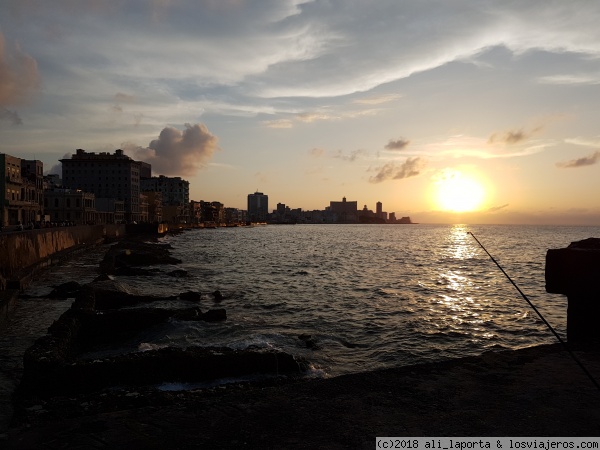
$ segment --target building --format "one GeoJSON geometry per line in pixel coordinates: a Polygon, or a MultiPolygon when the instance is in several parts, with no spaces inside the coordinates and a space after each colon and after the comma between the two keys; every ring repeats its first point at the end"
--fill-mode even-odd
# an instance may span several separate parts
{"type": "Polygon", "coordinates": [[[69,159],[61,159],[63,175],[63,187],[77,189],[87,192],[94,193],[97,198],[112,198],[124,201],[125,213],[126,222],[140,221],[140,169],[141,163],[134,160],[124,154],[122,149],[116,150],[114,154],[103,152],[98,154],[80,149],[77,149],[75,154],[69,159]]]}
{"type": "Polygon", "coordinates": [[[162,197],[163,215],[165,220],[171,223],[186,223],[190,221],[189,206],[190,201],[189,196],[189,182],[179,177],[167,177],[162,175],[157,177],[145,178],[141,180],[141,189],[145,192],[157,192],[161,193],[162,197]],[[167,212],[166,207],[169,207],[167,212]]]}
{"type": "Polygon", "coordinates": [[[148,222],[153,223],[160,223],[163,221],[162,204],[162,193],[158,192],[150,191],[143,191],[143,194],[147,196],[148,206],[148,222]]]}
{"type": "Polygon", "coordinates": [[[242,211],[237,208],[228,207],[224,209],[224,213],[225,223],[228,225],[239,225],[245,222],[242,211]]]}
{"type": "Polygon", "coordinates": [[[345,196],[341,202],[337,201],[331,201],[329,208],[326,208],[326,211],[329,211],[333,217],[333,221],[337,222],[348,223],[358,223],[358,214],[357,201],[347,201],[345,196]]]}
{"type": "Polygon", "coordinates": [[[213,201],[214,202],[199,201],[200,215],[200,221],[205,224],[218,225],[225,224],[225,209],[223,204],[219,202],[213,201]]]}
{"type": "Polygon", "coordinates": [[[57,187],[62,187],[62,180],[58,174],[48,174],[43,177],[44,187],[44,189],[49,189],[57,187]]]}
{"type": "Polygon", "coordinates": [[[56,188],[48,190],[44,193],[44,210],[50,216],[50,221],[58,223],[69,222],[79,225],[84,224],[95,224],[97,220],[95,200],[95,195],[90,193],[79,190],[63,188],[56,188]]]}
{"type": "Polygon", "coordinates": [[[253,194],[248,194],[247,207],[248,221],[253,222],[264,222],[267,220],[268,212],[268,195],[258,191],[253,194]]]}
{"type": "Polygon", "coordinates": [[[21,224],[26,225],[43,220],[43,162],[35,160],[25,160],[6,154],[0,154],[0,189],[0,200],[2,204],[0,208],[0,226],[8,226],[21,224]]]}
{"type": "Polygon", "coordinates": [[[125,223],[125,208],[124,201],[111,198],[96,198],[97,222],[100,223],[125,223]]]}

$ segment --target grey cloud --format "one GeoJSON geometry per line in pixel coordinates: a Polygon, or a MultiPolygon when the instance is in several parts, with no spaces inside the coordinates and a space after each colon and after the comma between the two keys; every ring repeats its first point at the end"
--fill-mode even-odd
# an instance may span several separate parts
{"type": "Polygon", "coordinates": [[[341,149],[339,150],[332,155],[333,158],[340,159],[346,161],[352,162],[356,160],[362,155],[366,154],[366,151],[362,149],[359,149],[351,151],[349,155],[344,154],[341,149]]]}
{"type": "Polygon", "coordinates": [[[410,143],[410,141],[402,138],[401,138],[397,140],[391,140],[386,144],[384,148],[388,150],[402,150],[406,148],[410,143]]]}
{"type": "Polygon", "coordinates": [[[562,168],[575,168],[593,165],[597,163],[600,159],[600,151],[596,151],[596,152],[590,155],[580,158],[564,162],[560,162],[556,164],[557,167],[562,168]]]}
{"type": "Polygon", "coordinates": [[[21,118],[18,114],[17,111],[11,111],[5,108],[2,109],[0,109],[0,120],[5,120],[16,126],[24,124],[21,118]]]}
{"type": "Polygon", "coordinates": [[[386,164],[382,167],[378,169],[378,173],[376,175],[369,178],[369,183],[379,183],[391,179],[403,179],[419,175],[427,162],[421,157],[413,157],[406,160],[398,167],[392,162],[386,164]]]}
{"type": "MultiPolygon", "coordinates": [[[[58,162],[59,163],[55,164],[48,169],[43,172],[47,175],[50,174],[57,174],[61,176],[62,178],[62,163],[58,162]]],[[[70,159],[72,155],[72,153],[65,153],[61,159],[70,159]]]]}
{"type": "Polygon", "coordinates": [[[132,103],[136,101],[136,97],[133,95],[126,94],[121,92],[118,92],[114,97],[116,102],[119,103],[132,103]]]}
{"type": "Polygon", "coordinates": [[[496,212],[504,209],[508,207],[510,205],[508,204],[503,204],[503,205],[492,207],[487,210],[489,212],[496,212]]]}
{"type": "Polygon", "coordinates": [[[218,148],[218,138],[211,133],[204,124],[185,124],[185,129],[182,131],[172,127],[165,127],[161,132],[158,139],[151,141],[148,147],[142,147],[127,143],[123,145],[123,149],[135,158],[151,164],[154,173],[175,176],[192,176],[207,165],[214,153],[218,148]]]}
{"type": "Polygon", "coordinates": [[[510,130],[506,132],[502,133],[494,133],[490,136],[488,140],[488,144],[501,144],[514,145],[519,143],[525,141],[534,135],[542,129],[541,125],[540,127],[535,128],[528,132],[522,129],[518,130],[510,130]]]}

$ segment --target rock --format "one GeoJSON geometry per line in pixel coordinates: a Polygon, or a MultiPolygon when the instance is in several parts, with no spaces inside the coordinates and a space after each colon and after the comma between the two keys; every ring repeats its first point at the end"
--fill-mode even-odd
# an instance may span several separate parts
{"type": "Polygon", "coordinates": [[[302,341],[303,341],[307,348],[314,350],[316,350],[320,349],[316,341],[311,335],[306,334],[302,334],[297,337],[302,341]]]}
{"type": "Polygon", "coordinates": [[[199,302],[201,299],[201,294],[197,292],[189,291],[179,294],[179,299],[186,301],[199,302]]]}
{"type": "Polygon", "coordinates": [[[168,276],[177,277],[177,278],[186,277],[188,276],[188,272],[185,270],[181,269],[177,269],[167,273],[168,276]]]}
{"type": "Polygon", "coordinates": [[[48,295],[49,298],[66,298],[75,297],[77,293],[81,289],[81,285],[77,282],[71,281],[59,285],[54,287],[54,288],[48,295]]]}
{"type": "Polygon", "coordinates": [[[92,281],[93,282],[97,282],[104,281],[113,280],[115,279],[111,276],[107,274],[101,274],[92,281]]]}
{"type": "Polygon", "coordinates": [[[143,266],[163,264],[180,264],[181,260],[171,257],[169,252],[170,246],[162,244],[149,244],[149,243],[126,240],[114,245],[108,250],[100,264],[100,270],[104,273],[113,274],[117,268],[128,266],[143,266]]]}
{"type": "Polygon", "coordinates": [[[227,318],[225,309],[212,309],[203,314],[202,320],[209,322],[212,322],[223,321],[227,318]]]}
{"type": "Polygon", "coordinates": [[[223,300],[224,297],[223,297],[222,293],[218,290],[217,290],[213,292],[214,300],[215,302],[219,302],[223,300]]]}
{"type": "Polygon", "coordinates": [[[153,276],[157,274],[156,270],[151,270],[140,268],[125,266],[119,267],[114,269],[114,275],[125,276],[153,276]]]}

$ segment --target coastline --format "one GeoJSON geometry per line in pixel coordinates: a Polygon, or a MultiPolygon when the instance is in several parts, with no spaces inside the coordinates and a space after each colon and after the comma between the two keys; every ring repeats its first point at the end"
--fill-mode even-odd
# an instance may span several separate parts
{"type": "MultiPolygon", "coordinates": [[[[600,393],[558,344],[553,344],[501,352],[490,352],[477,356],[341,376],[333,378],[270,383],[255,385],[240,384],[186,392],[162,392],[150,389],[130,389],[73,398],[55,398],[48,402],[30,406],[26,422],[9,430],[5,444],[8,449],[39,448],[45,447],[178,448],[373,448],[376,436],[597,436],[600,432],[600,393]]],[[[600,377],[600,352],[596,350],[576,353],[592,373],[600,377]]]]}

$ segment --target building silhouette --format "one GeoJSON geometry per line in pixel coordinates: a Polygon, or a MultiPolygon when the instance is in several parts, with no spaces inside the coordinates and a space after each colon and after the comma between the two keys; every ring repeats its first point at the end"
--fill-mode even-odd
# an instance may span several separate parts
{"type": "Polygon", "coordinates": [[[79,149],[68,159],[61,159],[63,175],[63,186],[72,189],[78,189],[95,194],[96,198],[110,198],[124,201],[124,214],[126,222],[141,221],[140,210],[140,173],[141,163],[125,155],[122,150],[116,150],[114,154],[103,152],[98,154],[79,149]]]}
{"type": "Polygon", "coordinates": [[[358,218],[358,212],[357,201],[347,201],[345,196],[341,202],[337,201],[331,201],[328,211],[333,215],[333,221],[337,222],[348,223],[357,223],[359,219],[358,218]]]}
{"type": "Polygon", "coordinates": [[[247,207],[247,217],[248,221],[253,222],[264,222],[267,220],[268,212],[268,195],[258,191],[253,194],[248,194],[247,207]]]}

